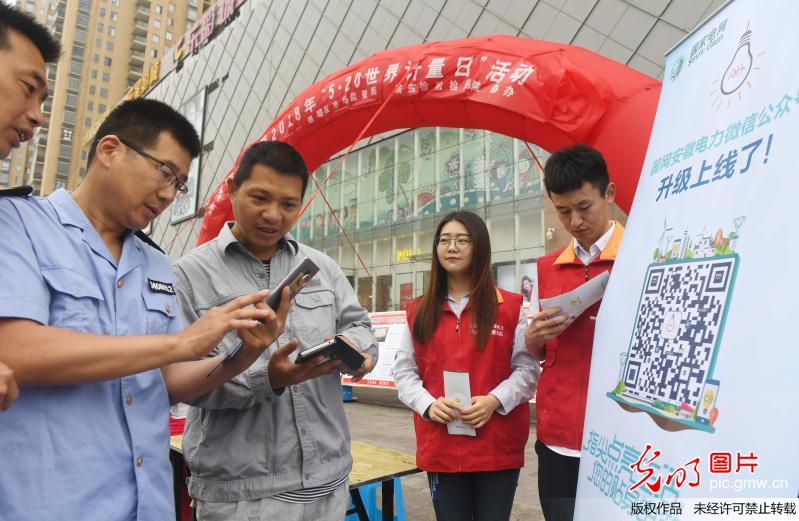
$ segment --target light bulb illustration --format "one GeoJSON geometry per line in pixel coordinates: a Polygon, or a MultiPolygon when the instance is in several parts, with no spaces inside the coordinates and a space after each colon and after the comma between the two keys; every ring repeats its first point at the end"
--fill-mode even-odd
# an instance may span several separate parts
{"type": "Polygon", "coordinates": [[[733,93],[741,87],[747,78],[752,68],[753,59],[750,46],[751,32],[748,25],[742,36],[735,54],[732,60],[728,66],[722,78],[720,89],[723,94],[728,95],[733,93]]]}

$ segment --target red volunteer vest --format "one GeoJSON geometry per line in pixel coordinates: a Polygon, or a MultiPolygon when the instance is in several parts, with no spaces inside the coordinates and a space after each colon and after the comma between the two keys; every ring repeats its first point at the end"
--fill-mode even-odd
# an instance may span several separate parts
{"type": "MultiPolygon", "coordinates": [[[[432,339],[424,346],[414,342],[414,351],[424,387],[436,398],[444,395],[443,371],[465,371],[469,373],[472,396],[486,395],[511,374],[510,364],[516,327],[518,323],[522,301],[520,294],[498,290],[498,313],[494,329],[483,351],[478,351],[475,341],[477,335],[472,331],[470,315],[473,302],[469,301],[458,324],[455,313],[444,303],[441,318],[432,339]]],[[[423,470],[433,472],[465,472],[501,470],[519,468],[524,465],[524,448],[529,435],[530,413],[528,404],[521,404],[505,416],[495,412],[484,427],[478,429],[475,437],[449,435],[445,425],[425,420],[417,414],[413,414],[417,441],[416,464],[423,470]]],[[[418,300],[410,302],[407,309],[408,321],[411,329],[418,300]]]]}
{"type": "MultiPolygon", "coordinates": [[[[536,409],[537,437],[542,443],[579,450],[581,446],[595,326],[589,317],[597,315],[601,301],[589,308],[562,333],[546,344],[546,355],[536,394],[536,409]]],[[[605,271],[611,271],[624,229],[617,221],[614,232],[608,244],[599,257],[586,266],[576,257],[572,241],[566,248],[537,259],[539,298],[550,298],[572,290],[605,271]]]]}

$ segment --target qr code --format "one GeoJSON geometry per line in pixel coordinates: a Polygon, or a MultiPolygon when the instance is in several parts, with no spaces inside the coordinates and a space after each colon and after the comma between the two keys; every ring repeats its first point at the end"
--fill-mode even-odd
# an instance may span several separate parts
{"type": "Polygon", "coordinates": [[[648,403],[659,402],[685,408],[684,404],[696,411],[706,382],[713,377],[713,371],[739,259],[737,255],[726,256],[652,265],[648,268],[623,377],[624,387],[622,395],[648,403]]]}

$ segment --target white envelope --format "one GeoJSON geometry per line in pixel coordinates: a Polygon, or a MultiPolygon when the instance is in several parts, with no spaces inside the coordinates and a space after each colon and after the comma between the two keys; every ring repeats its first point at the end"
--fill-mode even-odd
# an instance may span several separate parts
{"type": "MultiPolygon", "coordinates": [[[[456,403],[462,408],[467,408],[471,406],[471,396],[469,376],[469,372],[464,372],[444,371],[443,375],[444,379],[444,390],[445,398],[456,403]]],[[[459,419],[455,419],[447,424],[448,433],[451,435],[457,435],[476,436],[476,430],[459,419]]]]}

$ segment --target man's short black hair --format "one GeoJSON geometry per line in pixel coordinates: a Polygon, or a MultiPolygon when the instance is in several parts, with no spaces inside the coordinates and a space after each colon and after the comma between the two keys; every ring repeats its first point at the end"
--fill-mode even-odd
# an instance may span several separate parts
{"type": "Polygon", "coordinates": [[[61,45],[45,27],[28,14],[11,7],[0,0],[0,49],[8,49],[10,45],[9,36],[9,30],[17,31],[34,43],[41,53],[46,63],[52,63],[57,61],[61,53],[61,45]]]}
{"type": "Polygon", "coordinates": [[[544,183],[547,193],[564,194],[581,188],[586,181],[599,190],[600,195],[604,197],[609,181],[607,166],[603,157],[598,150],[583,144],[578,144],[571,147],[562,148],[551,155],[544,166],[544,183]]]}
{"type": "Polygon", "coordinates": [[[309,177],[306,164],[302,157],[296,149],[287,143],[279,141],[262,141],[254,144],[245,152],[240,161],[233,177],[234,185],[239,186],[249,178],[255,165],[260,165],[271,168],[285,175],[295,176],[302,179],[302,188],[301,199],[305,194],[309,177]]]}
{"type": "Polygon", "coordinates": [[[161,133],[166,131],[189,152],[192,158],[196,158],[201,152],[201,144],[197,132],[189,121],[182,115],[165,103],[155,100],[142,98],[125,101],[113,109],[99,127],[95,135],[88,154],[87,165],[91,164],[96,152],[97,145],[102,138],[109,135],[115,135],[143,148],[155,145],[161,133]]]}

